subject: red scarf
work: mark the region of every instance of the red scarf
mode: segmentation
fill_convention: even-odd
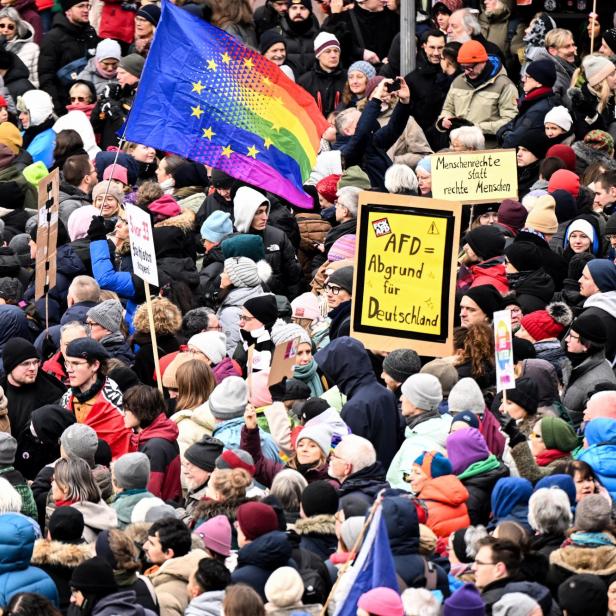
[[[55,504],[56,508],[64,506],[69,506],[77,502],[76,500],[57,500],[59,501],[55,501]]]
[[[91,114],[96,104],[74,103],[76,104],[70,104],[66,106],[67,111],[75,110],[84,112],[86,116],[90,119]]]
[[[555,449],[547,449],[536,457],[536,462],[538,466],[547,466],[552,462],[559,459],[569,456],[569,452],[565,452]]]
[[[537,98],[539,98],[553,92],[552,88],[542,86],[532,90],[524,95],[518,102],[518,107],[521,107],[523,104],[531,102]]]

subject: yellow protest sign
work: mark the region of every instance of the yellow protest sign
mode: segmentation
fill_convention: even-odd
[[[452,340],[456,269],[456,246],[458,241],[460,224],[460,204],[424,198],[366,192],[360,195],[356,249],[356,263],[353,296],[351,335],[359,339],[370,348],[381,350],[393,350],[399,348],[412,348],[421,354],[437,356],[449,353],[453,350]]]
[[[517,167],[515,149],[504,149],[467,152],[456,152],[438,153],[431,156],[432,196],[436,199],[441,199],[466,203],[476,203],[499,202],[507,198],[518,199]]]

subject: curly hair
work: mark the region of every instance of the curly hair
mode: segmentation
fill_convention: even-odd
[[[155,331],[156,335],[175,334],[181,329],[182,317],[180,310],[169,299],[160,297],[154,297],[151,302]],[[150,333],[150,327],[147,307],[147,303],[143,303],[137,309],[134,316],[133,323],[136,331],[144,333]]]
[[[494,342],[493,331],[490,325],[483,323],[476,323],[468,326],[466,336],[464,342],[462,357],[458,360],[457,365],[460,365],[470,361],[473,375],[475,377],[480,377],[485,375],[487,366],[494,366]]]
[[[252,484],[252,478],[246,470],[241,468],[235,468],[233,469],[217,469],[212,475],[210,479],[210,483],[213,489],[221,496],[223,501],[241,499],[246,497],[246,489]]]
[[[134,543],[124,531],[117,529],[110,529],[108,532],[108,540],[110,549],[117,564],[116,570],[131,572],[137,572],[140,568],[140,564],[138,560],[138,552]]]
[[[149,180],[143,182],[138,189],[136,197],[136,205],[144,210],[150,204],[160,198],[164,195],[164,191],[156,181]]]

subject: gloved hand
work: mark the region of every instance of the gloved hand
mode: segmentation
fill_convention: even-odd
[[[526,436],[519,431],[516,421],[512,418],[503,425],[503,431],[509,438],[509,447],[512,448],[516,445],[526,441]]]
[[[274,402],[278,401],[282,401],[284,396],[286,392],[286,383],[287,377],[285,377],[279,382],[274,384],[269,387],[269,391]]]
[[[94,216],[89,226],[87,235],[90,241],[102,240],[106,239],[107,234],[107,230],[105,226],[105,222],[103,216]]]

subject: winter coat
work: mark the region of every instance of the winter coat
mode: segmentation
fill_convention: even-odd
[[[222,603],[224,598],[225,592],[224,590],[220,591],[213,591],[205,592],[192,599],[186,608],[184,615],[187,616],[220,616],[222,608]]]
[[[490,259],[474,265],[470,266],[471,280],[471,288],[488,284],[496,288],[499,293],[504,294],[508,293],[509,287],[505,273],[505,267],[503,257],[499,257]]]
[[[101,531],[113,529],[118,527],[118,522],[117,515],[114,509],[103,500],[96,503],[85,501],[79,501],[70,505],[82,513],[84,520],[84,530],[82,534],[83,539],[88,543],[94,542]]]
[[[348,400],[341,409],[341,417],[354,434],[368,438],[375,447],[378,459],[384,466],[389,465],[401,440],[400,428],[401,424],[395,396],[377,381],[369,356],[360,343],[348,337],[340,337],[333,341],[315,355],[315,360],[330,382],[335,383]]]
[[[335,519],[333,515],[322,514],[298,519],[294,526],[296,532],[301,538],[300,547],[315,554],[324,561],[328,559],[337,549],[338,541],[335,528]]]
[[[616,422],[608,418],[598,418],[590,420],[585,428],[584,435],[589,447],[578,452],[576,458],[589,464],[602,485],[608,490],[612,499],[616,498]]]
[[[519,279],[514,283],[509,282],[510,291],[514,291],[523,314],[527,314],[531,312],[544,309],[546,305],[550,302],[555,290],[554,282],[542,267]]]
[[[587,82],[580,87],[574,87],[568,90],[568,95],[571,102],[571,114],[574,122],[573,127],[577,139],[582,140],[586,134],[592,130],[601,130],[609,133],[614,137],[616,130],[615,107],[613,98],[609,100],[603,111],[599,112],[598,108],[599,102],[599,98],[589,90]]]
[[[486,525],[489,521],[491,509],[491,504],[490,500],[492,491],[497,481],[502,478],[509,476],[509,468],[501,462],[494,468],[487,468],[484,472],[478,464],[475,468],[478,472],[472,474],[466,473],[461,480],[468,492],[467,507],[471,525]]]
[[[311,264],[314,257],[319,251],[315,248],[314,243],[323,243],[327,234],[332,229],[331,224],[323,219],[320,214],[305,212],[296,214],[301,239],[298,253],[298,257],[304,273],[308,278],[312,277],[312,269]]]
[[[29,69],[19,57],[16,56],[12,58],[13,64],[7,71],[3,78],[4,80],[4,85],[13,99],[15,101],[26,92],[34,88],[34,84],[29,80]]]
[[[177,439],[181,456],[193,444],[199,441],[204,436],[210,436],[215,426],[215,420],[210,411],[206,401],[201,405],[197,407],[193,410],[189,409],[185,409],[178,411],[169,418],[177,424],[179,432]]]
[[[360,499],[364,501],[366,505],[371,506],[379,493],[383,490],[389,489],[390,485],[385,478],[385,470],[379,461],[349,475],[343,482],[338,490],[341,508],[345,503]]]
[[[564,455],[543,466],[539,465],[533,456],[527,441],[514,446],[510,451],[520,476],[529,479],[533,484],[543,477],[554,474],[556,469],[561,465],[571,460],[571,455]]]
[[[241,548],[238,553],[238,564],[231,577],[232,583],[245,583],[252,587],[265,601],[266,599],[264,590],[265,584],[273,571],[283,566],[291,566],[296,568],[291,558],[292,554],[292,547],[285,533],[278,531],[273,531],[260,536]]]
[[[116,513],[118,522],[118,528],[123,529],[131,523],[133,510],[140,501],[146,498],[152,498],[156,496],[145,489],[131,489],[118,493],[110,505]]]
[[[59,597],[59,607],[64,615],[70,604],[70,579],[75,568],[82,563],[95,555],[94,546],[86,543],[74,544],[41,538],[36,540],[31,560],[32,565],[38,567],[50,576],[57,588]]]
[[[137,597],[135,591],[131,590],[122,590],[108,595],[97,601],[92,610],[91,615],[94,616],[155,616],[155,612],[147,609],[135,602]]]
[[[311,21],[307,30],[303,25],[309,25],[302,22],[302,32],[299,32],[290,24],[287,13],[280,18],[278,27],[276,29],[281,35],[286,46],[286,60],[292,66],[296,80],[309,71],[313,65],[315,60],[314,51],[314,40],[319,32],[319,24],[317,18],[311,13],[307,19]]]
[[[65,226],[66,227],[68,223],[68,219],[73,211],[82,206],[91,204],[91,200],[89,196],[78,188],[63,182],[61,185],[59,193],[59,217]]]
[[[607,334],[607,343],[605,353],[607,360],[612,362],[616,354],[616,291],[610,291],[593,294],[584,301],[582,313],[598,317],[604,324]]]
[[[468,512],[466,503],[470,494],[455,475],[446,475],[427,480],[417,496],[427,508],[428,514],[426,525],[439,537],[448,537],[451,533],[463,528],[467,528],[470,524]]]
[[[519,114],[516,103],[517,95],[517,89],[507,76],[504,68],[498,59],[491,55],[490,60],[492,68],[489,78],[476,88],[471,85],[464,75],[460,75],[454,79],[446,98],[439,118],[452,117],[463,118],[479,127],[486,136],[495,135],[499,129]]]
[[[483,37],[490,42],[498,46],[500,50],[504,53],[507,58],[510,54],[510,44],[513,32],[510,32],[510,25],[511,11],[505,4],[502,9],[497,12],[493,12],[489,14],[484,10],[477,16],[481,27],[481,33]]]
[[[136,332],[132,339],[133,345],[138,345],[139,349],[135,355],[135,362],[133,368],[134,372],[142,383],[156,388],[155,371],[156,371],[150,332]],[[179,351],[180,347],[180,340],[173,334],[157,334],[156,339],[159,358],[169,353]],[[155,322],[155,328],[158,326]]]
[[[136,435],[137,450],[147,455],[150,462],[150,476],[147,488],[153,495],[165,500],[179,501],[181,496],[180,475],[180,464],[179,447],[177,441],[179,430],[177,424],[161,412],[152,423]]]
[[[410,484],[404,481],[403,475],[411,471],[413,463],[423,451],[436,451],[445,454],[445,441],[448,436],[452,417],[447,414],[432,417],[419,423],[412,428],[407,427],[405,431],[405,439],[392,461],[387,472],[387,479],[393,488],[410,491]]]
[[[51,94],[56,111],[61,114],[64,112],[64,106],[68,103],[67,96],[68,89],[60,81],[57,77],[57,72],[66,65],[78,59],[93,57],[99,39],[93,27],[89,24],[74,24],[69,21],[62,11],[55,15],[51,29],[47,33],[41,43],[38,69],[40,88]]]
[[[133,352],[122,333],[120,331],[109,334],[100,340],[99,341],[102,345],[113,358],[117,358],[129,367],[133,365],[135,357]]]
[[[554,63],[556,71],[556,81],[553,87],[553,92],[561,98],[565,106],[570,107],[570,93],[571,79],[577,66],[550,54],[546,48],[543,46],[536,49],[536,52],[533,53],[532,61],[543,60],[549,60]]]
[[[132,43],[135,37],[135,19],[136,7],[128,3],[124,3],[119,0],[104,0],[100,20],[98,31],[100,39],[113,38],[128,44]]]
[[[86,65],[84,69],[77,77],[78,80],[83,80],[91,82],[94,86],[96,91],[97,97],[103,95],[104,92],[107,85],[111,85],[117,83],[115,78],[109,79],[104,77],[99,74],[96,68],[96,58],[91,58]],[[133,19],[133,24],[134,22],[134,16]]]
[[[414,169],[418,162],[424,157],[433,153],[433,149],[424,131],[417,121],[411,116],[408,120],[405,129],[392,146],[388,149],[387,154],[394,163],[401,164],[405,164]]]
[[[243,416],[232,419],[217,422],[212,434],[213,437],[221,440],[224,444],[226,449],[236,449],[240,448],[242,428],[245,426]],[[263,455],[273,461],[279,463],[281,459],[278,452],[278,448],[272,437],[264,431],[259,430],[261,435],[261,446]]]
[[[21,23],[27,30],[27,34],[22,38],[18,38],[18,34],[13,40],[6,42],[6,50],[16,54],[28,70],[29,75],[26,77],[37,89],[39,85],[38,76],[38,63],[40,50],[38,45],[34,40],[34,28],[26,21]]]
[[[517,235],[514,241],[526,241],[534,244],[540,249],[542,260],[542,267],[554,281],[556,288],[560,288],[564,279],[566,278],[568,267],[566,262],[562,256],[557,254],[551,250],[546,240],[541,236],[533,232],[522,230]]]
[[[318,60],[314,60],[313,68],[305,73],[296,82],[313,96],[321,113],[326,117],[335,110],[341,101],[343,91],[347,78],[346,72],[339,66],[328,73],[320,67]]]
[[[35,525],[32,520],[20,514],[14,513],[6,513],[0,516],[0,552],[2,556],[0,560],[0,605],[7,606],[14,594],[22,592],[30,592],[42,595],[58,606],[58,591],[53,581],[46,572],[30,564],[36,537]]]
[[[122,394],[115,382],[106,377],[102,388],[89,400],[84,403],[78,401],[70,388],[62,398],[61,404],[70,411],[74,413],[78,421],[92,427],[96,432],[99,438],[105,440],[109,445],[113,460],[133,450],[131,443],[131,434],[124,424],[124,416],[122,410]],[[85,420],[80,420],[81,415],[86,413]]]
[[[330,341],[346,336],[350,336],[351,314],[352,303],[349,299],[349,301],[342,302],[335,308],[328,313],[328,318],[330,319],[329,332],[329,337]]]

